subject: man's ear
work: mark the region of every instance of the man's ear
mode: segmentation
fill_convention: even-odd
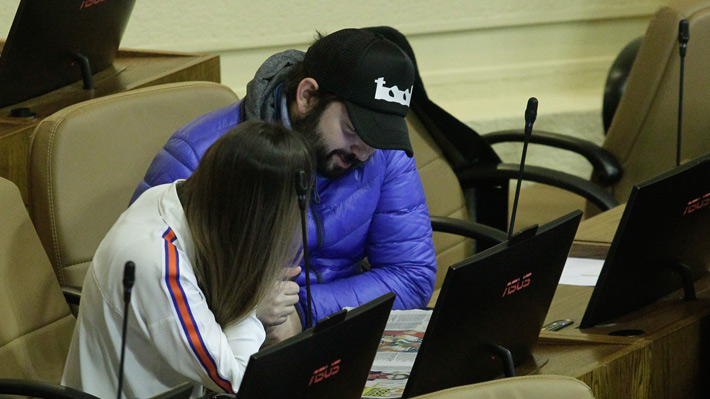
[[[304,78],[299,84],[296,91],[295,110],[301,118],[304,116],[315,106],[317,100],[315,94],[318,89],[318,83],[312,78]]]

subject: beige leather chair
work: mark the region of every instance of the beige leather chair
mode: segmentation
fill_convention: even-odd
[[[589,387],[581,381],[570,377],[547,375],[536,375],[532,376],[513,377],[453,388],[419,396],[411,399],[594,399],[594,395]]]
[[[422,81],[418,78],[415,84],[410,111],[406,118],[410,137],[435,232],[433,237],[437,261],[437,274],[435,289],[440,289],[449,266],[473,254],[474,244],[466,235],[473,226],[469,223],[472,219],[485,225],[496,227],[498,231],[489,226],[486,234],[499,242],[506,239],[508,204],[508,179],[512,176],[517,179],[517,165],[503,165],[487,141],[428,98]],[[416,62],[413,51],[406,38],[399,32],[388,26],[367,28],[382,34],[399,45]],[[585,190],[597,196],[613,201],[610,196],[595,184],[566,174],[562,179],[567,186],[576,187],[586,184]],[[562,173],[536,168],[535,173],[553,180],[559,180]],[[439,218],[454,219],[455,226],[435,225]],[[516,224],[517,232],[522,227],[527,227],[527,222]],[[473,201],[466,197],[464,189],[473,194]],[[562,212],[548,220],[561,216],[567,212]],[[487,230],[479,224],[476,229]],[[441,231],[455,232],[456,234],[442,233]],[[469,209],[469,202],[473,202],[473,207]],[[471,218],[470,211],[477,213]],[[487,246],[495,241],[488,241]]]
[[[406,119],[417,166],[423,185],[430,214],[468,221],[469,214],[463,192],[455,174],[443,155],[441,150],[428,133],[414,113],[410,112]],[[449,266],[473,254],[473,241],[463,236],[438,232],[433,232],[433,238],[438,268],[436,278],[435,289],[440,289]]]
[[[30,150],[29,185],[31,216],[61,285],[81,286],[88,266],[98,245],[118,217],[127,207],[134,190],[144,175],[152,159],[174,131],[196,117],[237,101],[237,96],[226,86],[208,82],[185,82],[149,87],[91,100],[68,107],[43,120],[36,128]]]
[[[674,167],[676,162],[676,143],[680,61],[678,39],[678,22],[686,17],[689,21],[690,35],[685,63],[682,159],[691,159],[710,151],[710,75],[708,71],[710,60],[710,1],[675,1],[670,6],[659,9],[652,18],[629,75],[626,88],[617,108],[602,147],[614,155],[622,166],[624,176],[610,188],[618,202],[626,202],[633,185]]]
[[[23,379],[56,383],[60,381],[74,326],[75,320],[64,298],[49,261],[30,219],[17,187],[10,181],[0,178],[0,253],[0,346],[0,378]]]
[[[605,186],[618,203],[626,202],[633,186],[675,167],[677,135],[680,61],[678,37],[678,26],[681,19],[689,19],[690,39],[685,63],[682,149],[681,160],[688,160],[710,152],[710,102],[710,76],[707,72],[710,58],[710,0],[677,0],[658,10],[652,18],[639,47],[636,40],[631,47],[639,50],[625,80],[613,75],[625,72],[627,65],[620,66],[621,70],[611,68],[606,90],[612,90],[610,98],[614,100],[621,94],[617,107],[608,108],[605,97],[604,112],[604,124],[613,115],[602,149],[611,155],[619,165],[618,178],[601,179],[599,173],[593,173],[593,180]],[[544,221],[575,208],[585,209],[585,218],[599,213],[599,208],[579,197],[553,187],[536,184],[527,189],[521,200],[522,217],[533,216],[523,223]],[[627,62],[630,58],[625,47],[617,61]],[[488,140],[492,135],[484,135]]]
[[[671,168],[675,165],[675,151],[678,99],[679,59],[677,38],[679,21],[685,17],[689,20],[691,37],[686,58],[683,125],[683,159],[691,159],[710,151],[710,89],[710,75],[705,71],[710,63],[710,41],[704,39],[710,36],[710,2],[685,0],[662,8],[654,15],[630,73],[625,93],[622,97],[602,148],[595,148],[591,143],[571,142],[573,147],[582,147],[589,157],[604,162],[595,166],[595,180],[606,187],[611,194],[605,201],[607,209],[617,203],[625,203],[633,185]],[[416,115],[417,92],[426,94],[422,87],[416,87],[412,109],[407,120],[431,215],[446,216],[468,220],[467,209],[463,206],[460,185],[451,170],[457,168],[451,156],[445,153],[422,125]],[[534,223],[542,224],[575,209],[586,209],[585,217],[599,213],[599,206],[589,204],[584,198],[569,191],[543,184],[533,184],[522,191],[516,226],[518,229]],[[435,244],[439,266],[437,288],[441,284],[446,267],[470,253],[471,245],[462,238],[435,233]],[[482,136],[490,143],[517,140],[504,131]],[[533,137],[544,140],[555,135],[538,131]],[[406,39],[400,38],[400,43],[407,47]],[[600,179],[600,171],[607,174],[605,179]],[[384,32],[396,38],[398,33]]]

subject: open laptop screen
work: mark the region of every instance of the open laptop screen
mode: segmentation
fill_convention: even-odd
[[[448,271],[402,397],[411,397],[447,388],[489,380],[503,374],[503,362],[494,347],[504,347],[511,353],[514,364],[518,365],[530,357],[553,297],[581,217],[581,211],[575,211],[541,227],[534,235],[512,244],[505,242],[473,256],[450,267]]]
[[[710,154],[698,158],[633,187],[620,223],[581,323],[580,328],[588,328],[626,314],[653,302],[683,286],[679,267],[685,268],[690,283],[707,273],[710,262],[710,246],[707,241],[710,236]]]
[[[251,356],[237,396],[240,399],[303,399],[360,398],[395,297],[394,293],[389,293],[349,311],[333,315],[330,320],[320,321],[318,325],[282,342],[269,347]]]
[[[94,74],[110,66],[113,61],[136,0],[21,0],[0,57],[0,108],[15,104],[62,87],[82,79],[81,70],[75,54],[80,54],[86,57]]]

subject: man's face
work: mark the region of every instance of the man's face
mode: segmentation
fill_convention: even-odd
[[[321,175],[330,178],[336,178],[366,162],[374,154],[374,149],[363,142],[357,134],[354,129],[345,106],[342,102],[335,101],[326,106],[319,118],[314,115],[309,115],[293,122],[293,127],[303,133],[310,141],[316,153],[317,159],[317,168]]]

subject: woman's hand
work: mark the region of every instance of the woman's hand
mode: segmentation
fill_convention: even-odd
[[[294,306],[299,300],[298,294],[300,289],[299,284],[290,280],[301,272],[301,267],[286,267],[281,280],[275,282],[271,291],[257,307],[256,314],[257,318],[261,321],[267,331],[286,322],[290,316],[296,311]]]

